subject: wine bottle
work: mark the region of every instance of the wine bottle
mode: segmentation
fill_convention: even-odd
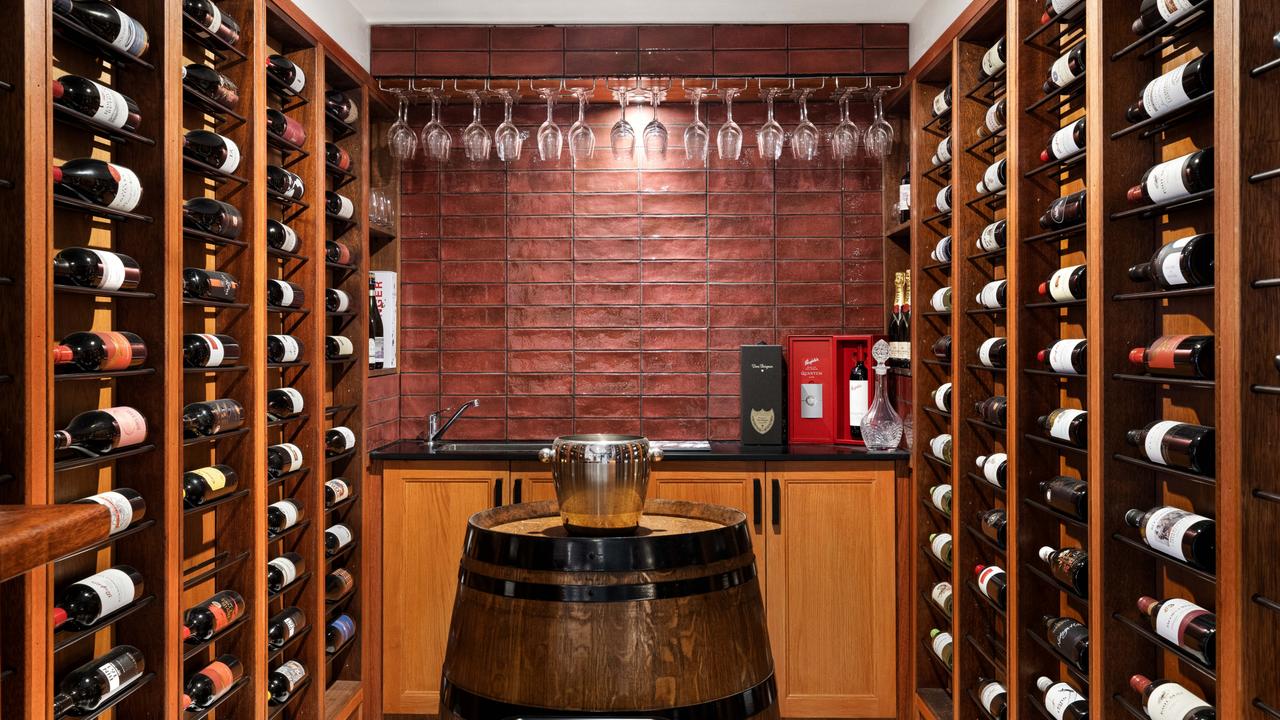
[[[231,240],[237,240],[241,234],[243,221],[240,212],[233,206],[225,202],[205,197],[197,197],[185,201],[183,208],[183,226]]]
[[[267,165],[267,189],[289,200],[299,200],[304,196],[305,186],[301,178],[297,175],[276,165],[271,164]]]
[[[1001,279],[988,282],[976,296],[976,302],[983,307],[989,309],[1001,309],[1006,307],[1007,297],[1007,280]]]
[[[1165,335],[1152,342],[1149,346],[1133,348],[1129,354],[1129,359],[1132,364],[1141,366],[1152,375],[1212,379],[1214,375],[1214,344],[1212,335]]]
[[[999,220],[986,226],[979,236],[976,244],[979,251],[986,252],[994,252],[1005,247],[1007,239],[1007,220]]]
[[[299,340],[291,335],[277,334],[279,335],[267,335],[267,355],[269,363],[293,363],[299,361],[302,351],[302,346]]]
[[[273,108],[267,108],[267,128],[268,132],[288,144],[296,147],[304,144],[307,137],[306,129],[300,122]]]
[[[1216,615],[1188,600],[1174,597],[1160,602],[1153,597],[1143,596],[1137,602],[1138,609],[1148,620],[1154,630],[1160,637],[1202,659],[1209,668],[1216,666]]]
[[[1128,274],[1132,280],[1140,282],[1154,282],[1164,289],[1201,286],[1213,283],[1214,234],[1194,235],[1170,242],[1157,251],[1149,262],[1136,265],[1129,269]]]
[[[1038,552],[1039,558],[1048,566],[1050,573],[1056,580],[1072,590],[1081,597],[1088,597],[1088,555],[1086,551],[1076,548],[1064,548],[1056,550],[1048,546],[1042,546]]]
[[[1133,675],[1130,679],[1130,687],[1141,696],[1143,707],[1151,720],[1215,720],[1216,712],[1212,706],[1183,686],[1170,680],[1152,680],[1142,675]]]
[[[990,424],[1004,427],[1007,422],[1007,396],[993,396],[975,403],[975,412],[981,420]]]
[[[341,502],[345,501],[352,496],[352,490],[348,482],[344,478],[336,477],[325,482],[325,498],[324,503],[326,508],[330,508]]]
[[[993,453],[989,455],[979,456],[976,460],[976,465],[981,469],[984,480],[999,488],[1006,488],[1008,457],[1006,453]]]
[[[1205,571],[1214,572],[1216,565],[1215,521],[1211,519],[1191,512],[1168,506],[1160,506],[1144,512],[1137,509],[1129,509],[1125,516],[1126,523],[1131,527],[1138,528],[1144,542],[1153,549]]]
[[[951,515],[952,486],[946,483],[933,486],[928,489],[931,504],[936,508],[947,515]]]
[[[243,677],[243,666],[234,655],[225,653],[187,680],[182,701],[182,708],[190,710],[196,710],[210,706]]]
[[[102,506],[107,511],[109,518],[109,535],[114,535],[125,530],[145,517],[146,505],[144,498],[135,490],[127,488],[118,488],[113,490],[100,493],[75,501],[76,504],[96,504]]]
[[[995,102],[987,109],[983,123],[977,127],[977,134],[979,138],[991,137],[1004,131],[1007,123],[1007,99],[1001,98]]]
[[[244,598],[236,591],[226,590],[215,594],[203,602],[187,610],[183,621],[182,640],[186,642],[202,643],[210,640],[217,634],[239,619],[245,613],[246,605]]]
[[[350,428],[343,426],[337,426],[326,431],[325,436],[325,446],[327,454],[334,455],[346,452],[354,449],[356,440],[354,432]]]
[[[129,565],[118,565],[94,574],[69,585],[60,592],[52,612],[54,630],[73,629],[82,630],[90,628],[100,620],[126,607],[142,596],[144,589],[144,581],[139,571]]]
[[[931,589],[930,594],[930,598],[938,607],[942,609],[947,617],[950,618],[952,614],[953,597],[953,591],[951,583],[942,581],[935,584]]]
[[[71,6],[69,13],[71,17],[78,21],[95,35],[109,44],[134,57],[142,57],[148,48],[148,36],[144,27],[137,21],[110,3],[98,0],[76,0]]]
[[[1046,81],[1043,88],[1044,93],[1048,95],[1059,91],[1084,74],[1086,57],[1085,42],[1081,41],[1051,65],[1049,77]]]
[[[1081,2],[1081,0],[1044,0],[1045,10],[1042,20],[1042,24],[1047,23],[1051,20],[1062,16],[1069,10]]]
[[[219,7],[211,0],[183,0],[184,21],[193,22],[201,29],[231,45],[235,45],[239,42],[241,30],[237,21],[233,18],[222,13]]]
[[[992,337],[983,341],[977,352],[977,356],[980,363],[987,368],[1004,368],[1006,363],[1007,340],[1003,337]]]
[[[187,507],[191,508],[200,506],[231,494],[238,488],[238,473],[227,464],[217,464],[184,472],[182,489],[184,502]]]
[[[354,123],[359,117],[358,109],[354,102],[343,91],[328,91],[325,96],[326,110],[340,121],[349,124]]]
[[[112,697],[137,681],[145,671],[145,660],[140,650],[130,645],[120,645],[72,671],[61,680],[58,691],[53,700],[53,717],[60,718],[74,714],[81,715],[90,713]]]
[[[928,536],[930,546],[930,550],[934,557],[940,560],[949,567],[952,561],[952,536],[948,533],[933,533]]]
[[[931,308],[936,312],[951,312],[951,296],[952,294],[950,285],[937,289],[931,298],[930,303]]]
[[[976,184],[976,192],[980,194],[995,193],[1005,189],[1007,182],[1007,159],[1001,159],[988,166],[984,173],[982,179]]]
[[[1087,217],[1087,200],[1086,191],[1082,190],[1054,200],[1040,219],[1040,226],[1046,230],[1056,230],[1083,224]]]
[[[1212,188],[1214,184],[1214,157],[1213,148],[1207,148],[1156,165],[1146,171],[1140,182],[1128,191],[1127,198],[1131,204],[1171,202]]]
[[[345,196],[333,191],[326,191],[326,213],[332,217],[342,220],[350,220],[354,214],[354,205],[350,199]]]
[[[1197,0],[1142,0],[1139,12],[1139,16],[1134,22],[1132,26],[1133,33],[1140,36],[1152,32],[1166,23],[1171,23],[1183,17],[1197,6]],[[1181,716],[1177,720],[1185,720]]]
[[[1060,475],[1048,480],[1040,482],[1039,489],[1044,496],[1046,505],[1083,522],[1087,522],[1088,516],[1087,483],[1079,479]]]
[[[215,302],[233,303],[236,299],[239,283],[235,277],[228,273],[189,267],[183,270],[183,291],[184,297]]]
[[[348,152],[333,142],[326,142],[325,147],[325,152],[326,162],[329,167],[344,173],[350,171],[352,163],[351,157]]]
[[[895,272],[894,277],[895,297],[889,324],[890,356],[886,363],[894,367],[902,367],[906,354],[905,345],[909,344],[909,339],[904,334],[903,329],[902,306],[904,302],[904,294],[905,274],[900,272]]]
[[[228,174],[234,173],[239,167],[241,156],[238,145],[231,139],[214,132],[203,130],[191,130],[184,135],[183,150],[184,156]]]
[[[1083,672],[1088,672],[1089,648],[1089,633],[1087,627],[1081,623],[1070,618],[1046,615],[1042,619],[1045,628],[1047,640],[1067,661]]]
[[[282,86],[295,95],[304,89],[306,82],[306,76],[302,69],[291,60],[279,54],[268,55],[266,67],[268,79]]]
[[[325,249],[326,262],[347,265],[352,264],[353,260],[353,254],[350,247],[344,243],[328,240],[326,240]]]
[[[277,593],[292,583],[299,576],[305,572],[305,563],[302,556],[293,552],[288,552],[275,558],[268,563],[267,578],[268,590],[273,593]]]
[[[344,290],[333,288],[326,288],[326,296],[325,300],[326,310],[334,313],[351,311],[352,307],[349,295]]]
[[[241,349],[238,343],[232,336],[223,334],[192,333],[183,335],[183,352],[184,366],[192,368],[212,368],[235,364],[241,358]]]
[[[1082,375],[1087,372],[1087,341],[1083,339],[1056,340],[1052,346],[1037,352],[1037,361],[1049,367],[1052,371],[1063,374]]]
[[[1041,152],[1040,159],[1043,164],[1052,161],[1064,161],[1076,156],[1084,151],[1086,144],[1086,118],[1081,118],[1054,133],[1047,147]]]
[[[1138,101],[1127,110],[1126,117],[1130,124],[1165,116],[1183,107],[1212,90],[1214,86],[1213,58],[1210,52],[1183,64],[1148,83]]]
[[[952,435],[944,433],[936,436],[931,439],[929,444],[931,454],[935,457],[949,463],[951,462],[952,440]]]
[[[948,235],[943,237],[937,242],[930,255],[933,260],[940,263],[949,263],[951,260],[951,245],[952,237]]]
[[[1042,676],[1037,679],[1037,687],[1043,695],[1043,704],[1046,709],[1055,720],[1089,720],[1089,708],[1088,701],[1070,686],[1064,682],[1055,683],[1047,677]]]
[[[1007,716],[1007,692],[1005,687],[997,681],[979,676],[977,683],[977,692],[980,704],[994,720],[1005,720]]]
[[[1048,280],[1039,286],[1038,291],[1041,296],[1047,296],[1056,302],[1066,302],[1087,299],[1087,274],[1086,265],[1080,264],[1061,268],[1055,271]]]
[[[1087,428],[1087,412],[1083,410],[1067,408],[1058,408],[1045,415],[1039,417],[1037,422],[1049,437],[1065,442],[1076,447],[1086,447],[1088,439]]]
[[[271,307],[296,309],[302,307],[305,301],[305,293],[301,286],[289,281],[274,279],[268,279],[267,289],[268,303]]]
[[[934,167],[937,167],[951,161],[951,138],[949,135],[941,141],[940,141],[934,154],[931,160]]]
[[[935,203],[936,209],[940,212],[950,212],[952,199],[952,185],[947,185],[938,192],[935,199]]]
[[[325,347],[325,354],[327,359],[332,360],[343,360],[352,358],[354,354],[354,346],[350,339],[344,336],[338,335],[326,336]]]
[[[980,591],[998,607],[1004,609],[1006,601],[1007,576],[1004,570],[996,566],[985,566],[980,564],[976,566],[975,571]]]
[[[945,335],[936,340],[931,349],[934,356],[939,360],[949,362],[951,358],[951,335]]]
[[[861,424],[869,408],[871,391],[869,381],[869,374],[863,359],[859,358],[851,370],[848,381],[850,437],[857,442],[863,440]]]
[[[945,413],[951,413],[951,399],[952,383],[948,382],[939,386],[933,393],[934,404],[937,409]]]
[[[231,79],[211,67],[202,63],[191,63],[183,67],[183,83],[191,89],[213,101],[216,105],[228,111],[234,111],[238,107],[240,98],[238,87]]]
[[[63,429],[54,432],[54,450],[60,450],[74,445],[99,454],[139,444],[145,441],[147,434],[147,424],[145,418],[135,409],[126,405],[80,412]]]
[[[118,331],[83,331],[69,334],[53,347],[53,359],[55,371],[88,372],[113,372],[141,366],[147,360],[147,347],[142,338],[132,332]]]
[[[331,556],[335,555],[354,540],[354,535],[350,528],[343,524],[339,523],[328,527],[325,531],[324,538],[326,551],[326,555]]]
[[[356,626],[354,620],[344,612],[326,626],[325,649],[328,654],[333,654],[345,647],[353,638],[356,632]]]
[[[932,101],[932,112],[934,117],[938,117],[950,111],[952,100],[952,89],[949,84],[945,89],[936,94]]]
[[[229,398],[223,398],[210,401],[202,401],[188,404],[183,409],[182,422],[185,436],[191,438],[216,435],[234,430],[242,426],[244,422],[244,407],[236,400]]]
[[[71,247],[60,251],[54,256],[53,271],[55,285],[96,288],[106,291],[132,290],[138,287],[141,277],[140,267],[134,259],[125,255],[95,248]]]
[[[267,241],[269,246],[278,250],[288,253],[295,253],[299,246],[298,236],[292,228],[274,219],[267,219]]]
[[[53,189],[55,194],[123,212],[132,212],[140,202],[142,194],[141,182],[133,171],[123,166],[92,158],[77,158],[52,168]]]
[[[301,469],[303,464],[303,454],[300,448],[292,443],[283,443],[269,446],[267,453],[269,475],[274,477]]]
[[[977,520],[979,524],[979,528],[983,534],[1002,548],[1006,547],[1007,535],[1007,512],[1002,509],[995,508],[982,511],[977,514]]]
[[[267,397],[267,411],[278,418],[296,417],[305,409],[305,403],[302,394],[296,389],[289,387],[285,387],[268,390]]]
[[[1151,422],[1142,429],[1128,431],[1126,438],[1128,444],[1142,449],[1148,460],[1153,463],[1186,470],[1211,477],[1215,474],[1215,431],[1212,427],[1166,420]]]
[[[54,104],[71,109],[96,121],[117,129],[136,131],[141,121],[140,109],[134,100],[98,82],[81,76],[68,74],[62,76],[52,83],[52,99]]]
[[[980,80],[985,80],[995,75],[1005,68],[1006,62],[1006,37],[1001,37],[994,45],[990,47],[984,55],[981,63]]]
[[[270,618],[267,627],[267,640],[268,648],[272,650],[278,650],[307,626],[307,619],[305,613],[298,607],[290,606]]]
[[[290,498],[270,504],[267,509],[267,521],[269,533],[278,534],[296,525],[303,515],[304,509],[299,502]]]
[[[292,695],[307,677],[307,670],[298,660],[291,660],[270,671],[268,682],[268,691],[271,705],[278,705],[288,702]]]
[[[327,602],[335,602],[342,599],[355,588],[355,579],[349,571],[343,567],[330,572],[326,577],[325,584],[325,597]]]
[[[952,668],[953,650],[953,642],[951,634],[933,627],[930,631],[931,644],[930,644],[932,652],[943,662],[948,669]]]

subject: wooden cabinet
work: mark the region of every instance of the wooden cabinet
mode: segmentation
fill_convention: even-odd
[[[734,508],[746,513],[751,530],[753,547],[757,560],[757,569],[763,593],[766,574],[763,529],[765,463],[738,463],[714,461],[669,463],[664,461],[655,465],[650,477],[649,496],[665,499],[715,504]]]
[[[510,503],[527,502],[535,502],[556,499],[552,474],[550,466],[539,462],[512,462],[510,467],[511,489],[506,501]]]

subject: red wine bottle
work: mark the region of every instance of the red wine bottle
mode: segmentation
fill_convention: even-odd
[[[267,165],[267,188],[278,195],[291,200],[300,200],[305,192],[305,186],[301,178],[295,174],[276,165]]]
[[[197,333],[183,335],[183,350],[184,366],[191,368],[211,368],[234,364],[241,358],[241,349],[237,341],[230,335]]]
[[[949,84],[945,89],[936,94],[932,101],[932,111],[933,117],[938,117],[950,111],[952,102],[952,88]]]
[[[951,139],[949,135],[941,141],[940,141],[934,154],[931,159],[932,165],[937,167],[951,161]]]
[[[935,206],[938,212],[950,212],[952,208],[952,185],[947,185],[938,192],[935,198]]]
[[[292,443],[283,443],[270,446],[267,452],[268,474],[274,477],[301,469],[303,465],[303,454],[300,448]]]
[[[325,447],[327,454],[332,455],[343,453],[354,449],[356,441],[355,433],[349,428],[344,426],[337,426],[326,431],[325,436]]]
[[[351,158],[348,152],[333,142],[326,142],[325,149],[326,161],[329,166],[342,172],[346,172],[350,171],[352,163]]]
[[[342,122],[349,124],[354,123],[359,117],[358,108],[346,93],[339,91],[327,91],[325,97],[326,111]]]
[[[343,613],[329,623],[326,629],[325,648],[327,654],[334,654],[346,646],[354,637],[356,633],[356,626],[354,621],[348,614]]]
[[[1174,597],[1160,602],[1156,598],[1145,596],[1136,601],[1139,611],[1146,617],[1156,633],[1169,642],[1199,657],[1211,668],[1216,666],[1216,615],[1188,600]]]
[[[305,128],[302,124],[280,111],[273,108],[267,108],[267,128],[269,132],[290,145],[301,146],[305,141],[307,136]]]
[[[1088,672],[1089,648],[1089,633],[1087,627],[1074,619],[1063,617],[1046,615],[1042,619],[1045,628],[1047,640],[1067,661],[1083,672]]]
[[[1078,548],[1064,548],[1057,550],[1045,545],[1039,549],[1038,556],[1048,566],[1051,576],[1083,598],[1088,596],[1088,553]]]
[[[241,30],[237,21],[229,16],[222,13],[219,7],[211,0],[183,0],[184,22],[193,22],[201,29],[233,46],[239,42]]]
[[[1054,682],[1047,677],[1041,676],[1036,681],[1038,690],[1042,693],[1043,704],[1051,717],[1061,720],[1089,720],[1089,705],[1087,700],[1065,682]]]
[[[209,401],[202,401],[188,404],[183,409],[182,423],[186,437],[190,438],[215,435],[237,429],[244,424],[244,407],[237,401],[228,397]]]
[[[1211,519],[1191,512],[1168,506],[1160,506],[1144,512],[1138,509],[1129,509],[1124,518],[1130,527],[1138,528],[1143,541],[1154,550],[1208,572],[1214,572],[1216,565],[1215,521]]]
[[[53,188],[56,194],[123,212],[132,212],[141,201],[142,189],[140,181],[133,171],[123,166],[91,158],[80,158],[67,161],[61,166],[52,168]]]
[[[977,565],[975,569],[979,590],[998,607],[1004,609],[1006,600],[1007,578],[1004,570],[996,566]]]
[[[117,488],[117,489],[100,493],[75,501],[76,504],[96,504],[105,509],[109,516],[109,534],[114,535],[127,529],[134,523],[143,519],[146,513],[146,504],[144,498],[135,490],[128,488]]]
[[[238,475],[234,469],[225,464],[217,464],[184,472],[182,486],[184,503],[189,508],[197,507],[234,493],[238,487]]]
[[[1214,184],[1214,148],[1207,148],[1175,159],[1160,163],[1147,170],[1140,182],[1128,191],[1127,198],[1131,204],[1171,202],[1211,188]]]
[[[1057,302],[1066,302],[1087,299],[1087,288],[1086,265],[1082,264],[1061,268],[1053,273],[1049,280],[1039,286],[1038,291],[1041,296],[1046,296]]]
[[[124,608],[142,596],[144,589],[144,581],[139,571],[129,565],[118,565],[84,578],[66,587],[60,592],[52,613],[54,630],[71,629],[83,630],[91,627],[103,618]]]
[[[1044,497],[1044,501],[1047,506],[1086,523],[1088,516],[1088,506],[1087,483],[1079,479],[1060,475],[1049,480],[1040,482],[1039,489]]]
[[[1040,219],[1040,226],[1046,230],[1057,230],[1085,223],[1087,216],[1087,202],[1086,191],[1083,190],[1054,200]]]
[[[305,509],[297,500],[287,498],[267,506],[267,519],[268,529],[271,534],[278,534],[296,525],[303,515]]]
[[[981,365],[990,368],[1004,368],[1006,363],[1007,340],[1002,337],[992,337],[983,341],[977,352],[977,357]]]
[[[95,248],[73,247],[59,251],[53,261],[54,282],[59,285],[95,288],[107,291],[132,290],[138,287],[141,277],[140,267],[134,259],[125,255]]]
[[[187,610],[184,619],[182,634],[183,641],[199,643],[206,642],[240,618],[245,613],[246,605],[244,598],[237,592],[229,590],[217,593],[201,603]]]
[[[210,99],[217,105],[226,110],[233,111],[238,107],[240,98],[238,87],[231,79],[212,68],[202,63],[192,63],[183,67],[183,81],[185,85]]]
[[[996,193],[1006,188],[1007,182],[1007,159],[1001,159],[991,164],[985,171],[982,179],[976,184],[976,192],[980,194]]]
[[[1215,432],[1213,427],[1165,420],[1150,423],[1142,429],[1130,430],[1125,437],[1130,446],[1141,448],[1150,462],[1190,471],[1212,477],[1215,472]]]
[[[273,307],[284,308],[301,308],[305,302],[305,293],[302,287],[292,282],[274,279],[268,279],[268,304]]]
[[[182,708],[189,710],[197,710],[208,707],[230,690],[230,688],[243,677],[243,666],[234,655],[224,653],[187,680],[182,701]]]
[[[994,45],[990,47],[984,55],[981,63],[980,74],[980,79],[985,81],[1005,68],[1006,62],[1007,43],[1005,37],[1001,37]]]
[[[238,145],[229,138],[207,130],[191,130],[184,135],[183,151],[185,156],[226,173],[233,173],[240,167],[241,155]]]
[[[331,191],[326,191],[326,213],[333,217],[343,220],[350,220],[354,215],[354,205],[350,199],[338,193]]]
[[[344,290],[333,288],[326,288],[326,310],[329,312],[346,312],[352,310],[352,304],[349,296]]]
[[[268,622],[267,635],[267,643],[270,650],[278,650],[308,625],[305,613],[299,608],[295,606],[290,606],[270,618]]]
[[[1142,0],[1139,12],[1139,17],[1133,22],[1132,29],[1135,34],[1141,36],[1153,31],[1165,24],[1173,22],[1183,17],[1198,5],[1198,0]]]
[[[977,241],[977,246],[980,251],[985,252],[993,252],[1005,247],[1007,240],[1007,220],[998,220],[986,226],[980,235]]]
[[[981,138],[991,137],[1000,133],[1005,130],[1007,123],[1007,99],[1002,98],[995,102],[987,109],[983,123],[977,127],[977,135]],[[950,159],[949,146],[948,140],[948,160]]]
[[[93,34],[122,51],[134,57],[142,57],[148,48],[148,36],[146,30],[139,22],[111,4],[100,0],[76,0],[70,9],[70,16],[90,30]]]
[[[1040,159],[1043,164],[1052,161],[1063,161],[1076,156],[1084,151],[1087,137],[1086,130],[1086,117],[1080,119],[1055,132],[1046,148],[1041,152]]]
[[[54,432],[54,449],[59,450],[75,445],[99,454],[122,448],[140,444],[145,441],[147,434],[147,424],[145,418],[134,408],[125,405],[83,412],[75,416],[65,428]]]
[[[243,221],[239,210],[228,203],[207,197],[197,197],[185,201],[183,207],[183,226],[230,240],[237,240],[241,234]]]
[[[326,337],[325,348],[325,354],[327,359],[334,360],[342,360],[352,358],[354,353],[354,346],[351,340],[345,336],[337,335],[331,335]]]
[[[83,715],[91,712],[138,680],[145,670],[145,660],[140,650],[130,645],[120,645],[74,670],[61,679],[59,689],[53,700],[53,717],[60,718],[73,714]]]
[[[333,602],[341,599],[354,589],[355,583],[353,575],[346,568],[340,568],[331,572],[326,576],[325,585],[325,597],[327,601]]]
[[[1007,537],[1007,515],[1005,510],[996,508],[982,511],[977,514],[979,528],[983,534],[1002,548],[1006,547]]]
[[[295,253],[299,247],[299,240],[295,231],[290,227],[279,221],[268,218],[266,238],[269,246],[287,253]]]
[[[989,455],[979,456],[976,460],[976,465],[981,470],[983,478],[988,482],[997,487],[1006,488],[1008,457],[1006,453],[993,453]]]
[[[951,358],[951,335],[944,335],[936,341],[931,348],[932,352],[936,359],[949,362]]]
[[[295,417],[300,414],[305,408],[304,398],[298,390],[290,387],[285,387],[268,390],[267,397],[267,411],[279,418]]]
[[[1007,396],[992,396],[975,403],[975,412],[979,419],[987,423],[1004,427],[1007,422]]]
[[[1082,448],[1087,446],[1088,437],[1087,430],[1087,412],[1083,410],[1067,408],[1058,408],[1044,416],[1040,416],[1037,422],[1048,437],[1065,442],[1073,446]]]
[[[325,244],[325,253],[326,261],[330,263],[348,265],[353,263],[353,253],[350,247],[344,243],[331,240],[327,240]]]
[[[138,105],[130,98],[96,81],[76,75],[64,75],[52,84],[52,98],[54,103],[73,110],[111,127],[128,131],[136,131],[141,121],[141,114]]]
[[[976,302],[983,307],[989,309],[1000,309],[1006,307],[1007,301],[1007,294],[1008,284],[1007,280],[1002,279],[988,282],[976,296]]]
[[[1008,701],[1006,688],[998,682],[989,678],[979,677],[976,685],[979,702],[989,715],[996,720],[1005,720],[1007,716]]]
[[[307,676],[307,669],[298,660],[291,660],[270,671],[268,679],[268,691],[271,705],[280,705],[288,702],[292,695],[300,686]]]
[[[147,360],[147,347],[142,338],[132,332],[116,331],[86,331],[72,333],[63,338],[59,344],[54,346],[53,357],[55,371],[104,372],[118,371],[141,366]]]
[[[1215,720],[1216,712],[1212,706],[1183,686],[1170,680],[1152,680],[1142,675],[1133,675],[1130,679],[1130,687],[1140,695],[1142,705],[1151,720]]]
[[[228,273],[197,268],[185,268],[183,272],[183,291],[184,297],[217,302],[235,302],[239,284],[235,277]]]
[[[862,423],[869,408],[870,400],[869,372],[861,356],[851,369],[848,379],[850,438],[856,441],[863,441]],[[381,346],[375,346],[374,341],[377,337],[371,334],[371,350],[377,349]],[[370,359],[374,360],[377,356],[371,352]]]
[[[352,490],[348,482],[344,478],[336,477],[327,481],[325,485],[325,507],[332,507],[337,504],[346,500],[352,496]]]
[[[1050,74],[1043,87],[1043,91],[1047,95],[1059,91],[1084,74],[1086,61],[1085,42],[1081,41],[1068,52],[1053,63],[1050,69]]]
[[[1210,233],[1190,236],[1166,244],[1147,262],[1131,267],[1128,272],[1130,279],[1140,282],[1154,282],[1164,289],[1173,289],[1185,287],[1194,287],[1212,284],[1214,280],[1214,235]]]
[[[288,552],[275,558],[268,563],[267,578],[268,590],[273,593],[279,592],[290,584],[305,572],[305,562],[302,556],[293,552]]]
[[[1213,335],[1166,335],[1155,340],[1149,346],[1133,348],[1129,354],[1130,362],[1143,368],[1152,375],[1209,379],[1214,378],[1214,348]]]
[[[339,523],[328,527],[325,531],[324,537],[325,541],[326,555],[331,556],[335,555],[354,540],[354,535],[350,528],[343,524]]]
[[[306,80],[305,74],[302,69],[289,59],[281,55],[273,54],[267,57],[266,67],[268,79],[273,82],[285,88],[293,94],[299,93],[305,88]]]
[[[1049,347],[1037,353],[1037,361],[1055,372],[1065,374],[1082,375],[1087,372],[1087,341],[1083,339],[1071,339],[1069,340],[1059,340]]]
[[[1144,89],[1141,98],[1126,111],[1126,118],[1131,124],[1167,115],[1185,106],[1213,89],[1213,62],[1211,52],[1181,65],[1150,82]]]
[[[303,350],[302,344],[295,336],[279,334],[281,335],[268,335],[267,340],[267,355],[269,363],[293,363],[299,361]]]

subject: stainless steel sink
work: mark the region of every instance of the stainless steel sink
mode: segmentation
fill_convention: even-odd
[[[481,453],[508,452],[512,453],[529,452],[535,453],[542,448],[550,446],[550,442],[451,442],[436,445],[435,452],[443,453]]]

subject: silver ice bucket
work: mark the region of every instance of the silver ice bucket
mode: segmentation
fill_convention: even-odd
[[[553,447],[541,449],[539,456],[541,461],[552,465],[554,485],[562,519],[569,533],[595,536],[631,534],[637,528],[645,501],[651,463],[663,460],[662,449],[651,448],[647,439],[639,436],[604,434],[588,434],[558,437],[554,440]]]

